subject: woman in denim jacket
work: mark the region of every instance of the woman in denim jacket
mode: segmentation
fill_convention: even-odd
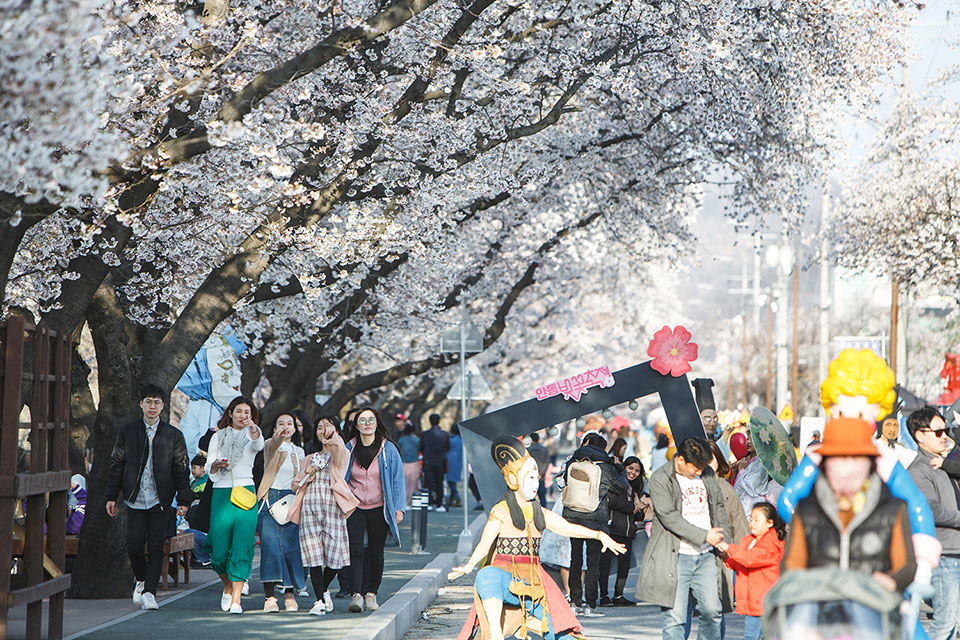
[[[346,573],[348,592],[352,594],[349,611],[378,610],[376,595],[382,578],[384,562],[384,549],[387,533],[391,534],[399,546],[399,523],[403,520],[405,509],[405,481],[400,454],[378,412],[371,407],[363,407],[356,415],[355,427],[346,446],[351,453],[347,468],[346,479],[351,490],[359,501],[359,505],[347,521],[350,546],[351,563]],[[369,563],[366,576],[363,571],[365,560]],[[367,546],[364,550],[364,534],[367,539]]]

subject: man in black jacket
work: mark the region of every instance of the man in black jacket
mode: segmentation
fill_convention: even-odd
[[[175,495],[178,496],[178,514],[183,515],[189,506],[191,497],[186,445],[182,432],[160,419],[166,394],[158,386],[148,384],[141,390],[140,399],[142,419],[126,424],[119,432],[111,457],[106,493],[106,511],[113,518],[118,512],[117,500],[121,495],[128,509],[127,522],[127,546],[131,566],[136,578],[132,601],[144,610],[154,610],[158,608],[155,596],[161,571],[164,537],[173,514],[171,507]]]
[[[426,487],[430,493],[431,507],[438,512],[444,512],[447,510],[443,507],[444,485],[444,475],[447,471],[448,457],[450,446],[448,434],[440,426],[441,417],[437,414],[431,414],[428,419],[432,427],[420,435],[420,451],[422,455],[422,472]]]
[[[569,474],[572,465],[577,461],[588,460],[598,464],[601,471],[598,496],[599,501],[595,510],[588,512],[570,509],[565,502],[562,516],[569,522],[582,525],[594,530],[607,532],[608,512],[608,493],[622,492],[626,489],[627,483],[623,470],[613,463],[606,451],[606,442],[603,436],[596,432],[591,432],[584,437],[581,447],[571,456],[564,471],[565,485],[570,486]],[[570,594],[573,605],[579,608],[581,596],[585,595],[583,608],[578,614],[588,617],[604,615],[597,611],[599,562],[602,548],[598,541],[591,539],[571,538]],[[581,567],[583,567],[583,548],[586,544],[586,585],[581,583]]]

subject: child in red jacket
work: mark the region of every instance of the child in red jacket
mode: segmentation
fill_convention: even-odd
[[[767,592],[779,578],[781,561],[784,554],[785,525],[773,505],[767,502],[758,502],[753,507],[749,520],[750,534],[744,537],[739,544],[721,543],[717,548],[723,555],[726,565],[736,572],[734,587],[736,612],[745,617],[744,640],[758,640],[763,637],[761,622],[763,610],[763,600]]]

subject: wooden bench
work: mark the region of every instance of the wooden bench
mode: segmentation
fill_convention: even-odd
[[[75,535],[66,535],[65,542],[66,556],[76,556],[78,552],[79,537]],[[22,540],[16,537],[12,541],[12,556],[23,556],[24,544]],[[50,554],[50,541],[48,537],[45,541],[45,552]]]
[[[190,584],[190,564],[194,542],[194,537],[192,533],[181,533],[166,540],[164,544],[160,589],[165,592],[168,588],[168,577],[172,577],[174,587],[179,587],[179,569],[182,562],[183,568],[183,584]],[[79,538],[75,535],[67,535],[65,539],[66,557],[78,555]],[[12,542],[12,556],[23,556],[24,546],[22,539],[15,538]],[[45,544],[47,553],[51,552],[48,537]]]
[[[194,533],[181,533],[165,540],[161,573],[160,589],[166,592],[168,576],[172,573],[173,585],[176,589],[179,585],[179,569],[182,563],[183,569],[183,584],[190,584],[190,565],[194,543]]]

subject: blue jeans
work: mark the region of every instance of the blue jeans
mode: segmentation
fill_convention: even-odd
[[[689,592],[692,592],[697,601],[700,618],[698,638],[702,640],[721,640],[721,630],[722,609],[719,594],[717,559],[712,553],[707,552],[695,555],[679,554],[677,564],[677,586],[674,606],[670,608],[662,607],[662,640],[683,640],[685,636],[684,628],[687,617]]]
[[[269,512],[265,504],[259,514],[260,547],[261,551],[260,578],[262,583],[279,583],[283,589],[294,588],[299,591],[305,587],[306,581],[301,554],[299,534],[299,528],[297,524],[290,522],[280,526]],[[270,488],[267,495],[268,500],[271,505],[284,496],[292,494],[291,490]]]
[[[939,565],[933,572],[931,581],[934,591],[932,599],[933,611],[933,620],[929,628],[929,636],[931,640],[946,640],[952,636],[960,614],[960,557],[943,555],[940,559]]]
[[[743,616],[744,622],[744,640],[760,640],[763,638],[762,617],[760,616]]]
[[[207,535],[206,533],[192,529],[186,529],[183,533],[192,533],[194,536],[194,546],[192,554],[193,559],[202,564],[210,564],[210,555],[202,550],[205,543]]]
[[[690,598],[688,593],[689,604],[688,602],[687,616],[684,627],[684,640],[689,638],[691,631],[694,612],[697,607],[697,603],[695,598]],[[720,634],[720,640],[725,640],[726,636],[726,617],[722,613],[721,617]]]

